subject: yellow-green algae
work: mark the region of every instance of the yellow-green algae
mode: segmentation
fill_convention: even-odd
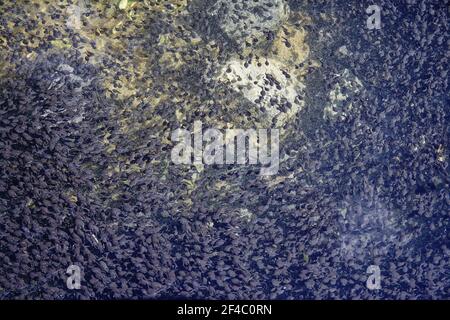
[[[202,121],[210,127],[224,128],[263,128],[272,126],[270,118],[255,107],[250,107],[251,117],[241,116],[233,112],[243,106],[239,95],[226,94],[226,86],[218,86],[216,96],[207,102],[179,85],[179,71],[196,61],[209,61],[216,64],[216,74],[220,74],[219,48],[213,40],[202,39],[195,31],[188,28],[179,18],[186,14],[187,1],[169,1],[172,5],[169,10],[166,1],[90,1],[93,13],[88,17],[83,14],[83,1],[79,1],[81,13],[79,17],[73,17],[74,10],[67,1],[33,1],[21,4],[27,15],[42,17],[36,28],[25,30],[22,23],[14,23],[7,10],[4,14],[8,23],[0,28],[10,28],[15,36],[10,39],[0,38],[0,52],[5,58],[13,54],[9,49],[12,44],[18,45],[18,53],[23,59],[36,60],[35,50],[44,40],[44,35],[56,31],[61,35],[52,39],[50,51],[71,50],[75,47],[70,33],[75,32],[84,40],[78,43],[77,49],[85,60],[99,68],[99,76],[107,96],[113,103],[109,121],[116,122],[125,141],[133,142],[137,145],[146,145],[148,141],[142,141],[140,133],[145,132],[148,139],[156,139],[171,148],[170,136],[172,128],[180,127],[189,128],[192,124],[192,112],[204,111],[218,104],[222,106],[221,112],[208,113]],[[302,84],[308,68],[320,66],[317,62],[310,60],[305,27],[310,22],[308,18],[293,12],[280,27],[271,47],[243,48],[240,54],[245,58],[251,55],[275,61],[295,77],[295,81]],[[104,129],[103,142],[110,157],[107,172],[110,177],[119,177],[114,180],[126,185],[128,180],[119,178],[125,173],[142,172],[153,166],[165,180],[170,159],[161,159],[155,154],[153,160],[137,164],[118,153],[116,144],[110,140],[111,133]],[[162,50],[162,54],[153,48],[129,43],[130,36],[140,34],[144,39],[147,32],[144,22],[159,18],[162,12],[170,17],[178,32],[159,34],[158,45]],[[197,187],[197,183],[204,170],[204,166],[198,166],[192,171],[186,166],[184,181],[185,187],[185,204],[192,204],[191,195]],[[291,131],[290,126],[300,109],[286,111],[277,123],[281,130],[282,142]],[[221,188],[223,198],[239,189],[234,181],[215,181],[211,188]],[[167,106],[172,106],[171,126],[166,126],[159,112]],[[111,184],[107,188],[113,201],[120,198],[120,186]],[[66,7],[65,14],[56,19],[51,18],[50,13],[55,6]],[[147,76],[156,68],[162,70],[160,78],[156,79]],[[109,68],[101,63],[106,58],[120,67]],[[276,185],[281,178],[267,177],[268,184]],[[139,111],[139,118],[134,116],[137,109],[142,103],[149,106]],[[223,112],[234,115],[224,122]],[[292,45],[288,48],[285,44],[286,39]],[[94,168],[96,164],[85,164]],[[5,67],[0,63],[0,71]],[[163,87],[162,93],[157,87]]]

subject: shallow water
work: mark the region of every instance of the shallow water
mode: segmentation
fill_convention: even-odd
[[[381,29],[368,30],[365,1],[262,1],[253,3],[197,0],[81,1],[0,1],[0,137],[0,296],[4,299],[108,299],[112,298],[265,299],[444,299],[449,298],[449,191],[448,27],[448,8],[440,1],[411,4],[381,1]],[[260,176],[261,164],[174,164],[172,150],[177,143],[171,134],[180,127],[195,136],[194,121],[201,121],[204,129],[280,130],[279,168],[275,175]],[[79,290],[68,289],[66,269],[73,264],[82,270]],[[371,290],[366,286],[369,265],[381,269],[381,289]],[[247,147],[261,147],[261,138],[248,141]]]

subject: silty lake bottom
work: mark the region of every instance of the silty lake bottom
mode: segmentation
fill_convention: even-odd
[[[450,212],[448,63],[449,55],[449,1],[300,1],[288,0],[54,1],[0,1],[0,299],[446,299],[450,298],[449,217]],[[239,164],[174,164],[170,155],[176,143],[171,139],[172,131],[181,128],[192,132],[195,121],[201,121],[204,128],[279,129],[279,168],[275,175],[260,175],[261,165]]]

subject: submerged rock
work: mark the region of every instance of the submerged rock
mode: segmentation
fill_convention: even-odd
[[[324,107],[324,118],[334,120],[345,120],[354,107],[353,103],[351,102],[351,98],[360,92],[363,87],[362,82],[347,69],[344,69],[341,74],[336,75],[337,79],[334,85],[329,93],[329,100],[328,104]]]
[[[283,0],[263,1],[252,1],[240,0],[236,1],[218,0],[212,9],[211,14],[219,20],[219,24],[222,30],[232,39],[242,46],[248,41],[251,43],[255,40],[265,39],[267,34],[271,32],[275,32],[278,28],[289,16],[289,7]]]
[[[235,90],[242,93],[246,99],[259,105],[262,112],[262,120],[266,120],[270,121],[280,115],[282,116],[276,122],[279,127],[286,120],[285,118],[296,114],[303,106],[304,102],[297,98],[305,88],[305,85],[289,75],[287,71],[287,67],[277,60],[269,58],[264,61],[258,61],[254,60],[249,63],[238,59],[232,59],[223,66],[218,76],[218,79],[227,83]]]

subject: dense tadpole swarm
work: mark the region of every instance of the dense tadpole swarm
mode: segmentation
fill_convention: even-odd
[[[450,174],[450,115],[448,91],[449,1],[378,1],[382,19],[381,29],[366,29],[368,1],[251,1],[129,1],[128,7],[120,9],[111,1],[35,1],[16,4],[0,0],[0,55],[5,58],[0,62],[0,299],[214,298],[227,299],[444,299],[450,297]],[[263,178],[252,165],[177,166],[170,161],[171,131],[180,127],[190,129],[196,119],[210,127],[254,128],[281,125],[279,174]],[[274,64],[283,82],[271,74],[255,79],[240,79],[246,88],[225,82],[247,72],[259,76],[258,70],[272,70]],[[82,268],[80,290],[68,289],[66,269],[73,264]],[[370,290],[365,286],[371,264],[381,269],[381,290]],[[300,64],[298,54],[298,38],[308,42],[308,54]],[[280,120],[266,116],[272,102],[279,115],[291,115]],[[283,96],[299,89],[292,104]],[[248,98],[259,84],[257,101]],[[227,63],[235,74],[227,76]],[[291,113],[293,105],[303,106]],[[284,89],[281,84],[297,84]]]

